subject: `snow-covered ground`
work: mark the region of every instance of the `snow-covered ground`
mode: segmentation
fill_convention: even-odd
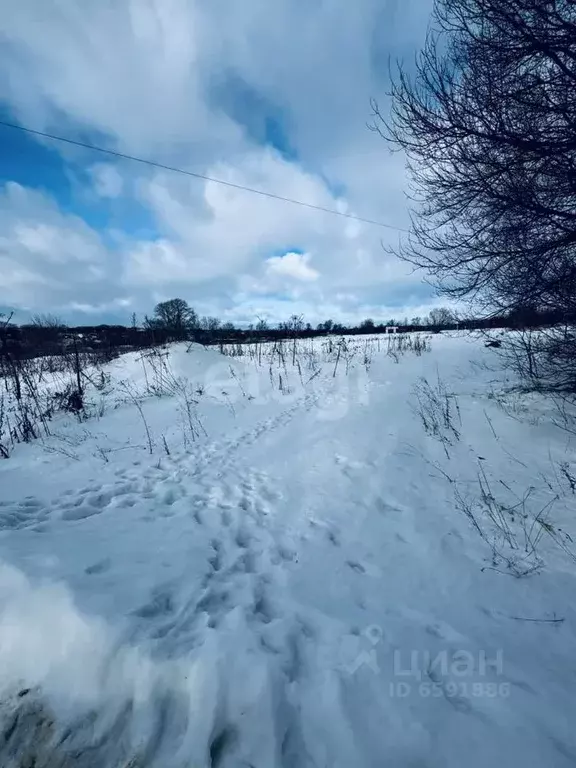
[[[215,349],[177,345],[149,359],[130,353],[106,367],[90,393],[92,418],[81,422],[68,414],[51,422],[51,436],[17,448],[0,466],[0,758],[2,767],[161,768],[381,768],[484,768],[489,765],[559,768],[576,764],[576,735],[573,728],[575,628],[575,437],[557,425],[551,400],[514,393],[495,351],[468,334],[433,336],[430,350],[388,353],[387,339],[322,340],[242,349],[243,357],[223,356]]]

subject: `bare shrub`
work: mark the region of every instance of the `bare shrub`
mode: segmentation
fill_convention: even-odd
[[[176,395],[178,403],[178,409],[182,419],[184,444],[186,448],[189,438],[193,443],[202,435],[207,436],[206,431],[199,417],[197,407],[198,401],[194,396],[194,387],[188,382],[181,380],[179,389]]]
[[[181,387],[179,380],[175,375],[171,367],[169,359],[169,349],[157,347],[149,350],[141,355],[141,359],[143,366],[145,376],[147,393],[156,397],[173,396]]]
[[[129,402],[131,402],[137,409],[143,423],[147,441],[148,452],[152,455],[154,446],[154,444],[148,422],[143,411],[140,397],[130,382],[124,381],[119,384],[119,388],[127,397]]]
[[[8,447],[9,428],[7,423],[6,404],[6,399],[4,393],[0,392],[0,458],[8,459],[10,455]]]
[[[508,335],[505,343],[501,348],[500,353],[504,360],[527,384],[531,389],[564,392],[576,392],[576,329],[566,325],[547,328],[518,330]]]
[[[544,564],[540,548],[543,539],[548,538],[572,560],[576,562],[576,555],[573,550],[571,537],[552,522],[551,515],[552,510],[559,497],[553,494],[544,504],[536,502],[537,489],[531,485],[520,496],[505,482],[500,480],[499,485],[506,497],[495,494],[482,465],[477,474],[478,496],[471,499],[456,488],[455,493],[457,507],[471,522],[474,528],[491,549],[491,567],[519,578],[534,573],[542,568]]]
[[[429,352],[431,349],[430,337],[419,334],[387,334],[387,347],[386,354],[390,357],[397,363],[399,362],[401,357],[408,353],[412,353],[420,357],[425,352]]]
[[[449,456],[448,447],[460,439],[460,431],[455,425],[456,421],[461,430],[462,425],[460,410],[456,396],[448,391],[445,384],[438,375],[435,385],[431,385],[426,378],[422,377],[414,387],[413,392],[417,401],[414,411],[419,417],[427,434],[442,442],[447,458]]]

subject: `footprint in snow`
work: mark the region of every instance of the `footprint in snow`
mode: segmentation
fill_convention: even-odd
[[[97,508],[102,509],[109,505],[113,497],[110,492],[99,492],[86,497],[88,504],[92,506]]]
[[[85,573],[88,575],[94,575],[103,573],[109,569],[111,565],[111,561],[108,557],[85,568]]]
[[[232,522],[232,514],[228,508],[221,508],[221,522],[224,527],[229,527]]]
[[[328,530],[326,534],[327,537],[331,544],[332,544],[338,548],[341,544],[340,539],[338,535],[335,531],[331,530]]]
[[[253,553],[245,549],[232,565],[229,570],[230,573],[245,573],[247,574],[256,573],[257,567],[256,559]]]
[[[214,551],[212,555],[207,559],[214,572],[218,572],[222,566],[222,546],[218,540],[214,539],[211,542],[211,546]]]
[[[276,565],[283,561],[297,562],[297,556],[296,552],[288,547],[282,545],[278,545],[275,550],[272,557],[272,562]]]
[[[272,503],[278,501],[282,498],[282,494],[277,490],[271,487],[264,485],[261,491],[262,498],[267,502]]]
[[[153,596],[152,600],[134,611],[133,614],[141,618],[153,619],[159,616],[172,614],[175,609],[172,594],[167,591],[159,591]]]
[[[27,496],[24,500],[19,506],[22,508],[33,510],[37,509],[41,507],[41,502],[36,498],[31,496]]]
[[[381,497],[377,497],[374,502],[374,506],[378,512],[384,515],[389,515],[394,514],[399,515],[402,513],[402,509],[398,506],[393,503],[388,502]]]
[[[467,638],[447,623],[440,620],[434,620],[425,624],[425,631],[430,635],[439,639],[444,640],[450,643],[454,643],[459,645],[459,647],[464,647],[469,642]]]
[[[135,506],[137,499],[133,497],[127,496],[119,501],[116,505],[119,508],[130,508]]]
[[[235,538],[235,542],[238,547],[245,549],[249,547],[250,542],[251,538],[247,531],[243,529],[239,529],[236,534]]]
[[[102,513],[102,508],[88,505],[82,505],[64,511],[61,516],[61,520],[74,521],[82,520]]]
[[[252,616],[265,624],[271,623],[276,616],[271,602],[266,592],[265,584],[263,581],[259,581],[256,585],[254,591],[254,602],[251,609]]]

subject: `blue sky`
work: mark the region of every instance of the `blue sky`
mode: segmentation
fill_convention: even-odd
[[[291,0],[202,3],[198,0],[85,0],[80,13],[76,0],[62,0],[57,5],[31,0],[16,4],[0,0],[4,28],[0,36],[0,118],[206,175],[403,227],[407,225],[406,180],[402,156],[390,154],[380,138],[366,129],[372,96],[385,104],[388,56],[411,59],[423,40],[430,10],[430,0],[329,0]],[[150,311],[156,302],[176,295],[186,299],[200,311],[242,324],[257,315],[275,321],[297,312],[313,323],[328,317],[343,321],[421,314],[439,302],[417,274],[383,250],[382,244],[396,244],[398,233],[46,140],[0,127],[0,307],[13,307],[22,320],[31,312],[53,312],[73,322],[121,321]]]

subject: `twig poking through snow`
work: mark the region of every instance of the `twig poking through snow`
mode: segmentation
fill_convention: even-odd
[[[519,621],[531,622],[542,623],[562,623],[565,621],[565,617],[559,618],[554,618],[556,617],[550,619],[546,618],[541,619],[541,618],[522,617],[514,616],[507,616],[507,618]]]

